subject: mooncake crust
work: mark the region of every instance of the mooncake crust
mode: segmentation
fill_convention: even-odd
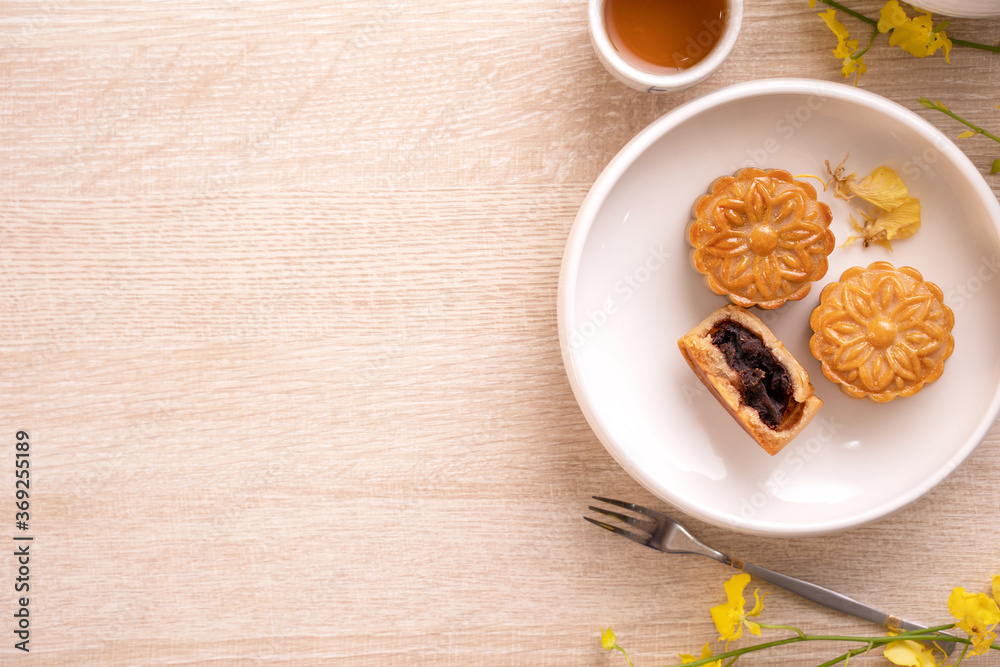
[[[743,308],[730,304],[715,311],[678,341],[680,351],[696,375],[741,427],[770,455],[775,455],[802,431],[823,403],[815,394],[807,373],[801,365],[758,317]],[[789,373],[794,388],[792,397],[796,405],[776,428],[772,429],[762,421],[757,411],[743,402],[738,375],[729,365],[724,354],[712,341],[712,331],[721,321],[732,320],[759,336],[775,358]]]
[[[955,321],[953,311],[945,304],[942,290],[935,284],[925,280],[919,271],[907,266],[896,268],[890,262],[880,261],[865,267],[853,267],[845,271],[838,282],[829,283],[821,292],[819,305],[811,312],[810,325],[814,333],[810,340],[810,353],[821,362],[824,376],[838,385],[846,395],[856,398],[866,398],[880,403],[915,395],[927,384],[937,380],[944,371],[945,362],[954,350],[954,338],[951,333]]]
[[[818,200],[815,188],[808,183],[795,180],[787,170],[748,168],[716,180],[695,203],[686,234],[691,247],[690,258],[695,269],[704,275],[708,287],[718,294],[727,295],[734,304],[745,307],[757,306],[764,309],[778,308],[789,300],[800,300],[810,292],[812,282],[820,279],[827,273],[827,258],[835,246],[835,237],[829,227],[833,215],[828,205]]]

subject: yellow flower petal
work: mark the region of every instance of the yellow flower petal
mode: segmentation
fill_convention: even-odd
[[[843,59],[848,58],[857,50],[858,40],[849,40],[849,30],[836,18],[836,10],[830,9],[818,15],[838,38],[838,44],[832,53],[838,58]]]
[[[820,17],[833,32],[837,36],[840,41],[849,37],[849,31],[836,17],[836,10],[830,7],[826,12],[819,14]]]
[[[973,648],[971,655],[977,655],[985,653],[990,650],[990,645],[997,636],[993,630],[1000,621],[1000,609],[995,601],[984,593],[974,594],[966,592],[963,587],[955,587],[948,599],[948,608],[957,621],[957,626],[969,634]]]
[[[961,133],[957,136],[958,139],[962,139],[971,137],[976,135],[977,133],[972,130],[968,130]]]
[[[749,574],[745,573],[740,573],[732,577],[724,584],[724,588],[727,595],[728,602],[732,605],[737,605],[741,613],[745,602],[743,591],[749,583],[751,578]]]
[[[886,33],[895,28],[905,25],[909,20],[905,12],[899,5],[898,0],[891,0],[885,4],[881,10],[877,28],[882,33]]]
[[[934,659],[933,651],[920,642],[910,640],[891,642],[884,650],[884,655],[892,664],[908,667],[938,667],[939,663]]]
[[[694,661],[712,657],[712,654],[709,643],[705,643],[702,650],[701,654],[697,659],[695,656],[688,654],[679,654],[683,665]],[[721,667],[721,659],[710,663],[706,663],[705,667]]]
[[[896,171],[886,166],[879,166],[867,176],[859,181],[848,181],[847,186],[851,193],[885,210],[891,210],[903,204],[909,198],[907,188],[903,181]]]
[[[601,640],[601,644],[604,649],[609,651],[613,650],[617,643],[617,639],[615,634],[610,627],[602,631]]]
[[[938,32],[941,38],[942,45],[946,61],[950,64],[950,54],[953,44],[951,40],[946,36],[944,30]]]
[[[872,236],[873,240],[882,240],[904,239],[913,235],[921,226],[920,213],[920,204],[918,199],[912,198],[901,205],[886,213],[881,213],[876,217],[872,226],[873,232]]]
[[[719,641],[739,639],[742,635],[742,630],[740,610],[734,609],[732,605],[728,604],[723,604],[715,607],[711,608],[710,613],[713,621],[720,634]]]
[[[755,604],[751,611],[747,613],[747,616],[751,616],[756,617],[760,615],[762,611],[763,607],[763,597],[760,593],[759,589],[754,591]],[[766,592],[764,595],[766,596]]]
[[[1000,574],[997,575],[992,578],[992,590],[994,601],[1000,602]]]

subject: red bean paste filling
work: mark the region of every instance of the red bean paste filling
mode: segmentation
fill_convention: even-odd
[[[730,319],[725,319],[717,323],[712,331],[712,342],[724,355],[728,364],[738,375],[740,382],[739,390],[743,403],[757,411],[762,422],[770,428],[775,430],[781,423],[785,415],[794,405],[792,379],[785,367],[778,362],[759,336],[742,325]]]

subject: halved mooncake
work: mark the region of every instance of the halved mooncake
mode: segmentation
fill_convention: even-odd
[[[815,396],[806,371],[760,319],[745,309],[732,305],[727,305],[713,313],[678,341],[681,352],[697,376],[751,437],[769,454],[774,455],[792,440],[808,424],[823,402]]]

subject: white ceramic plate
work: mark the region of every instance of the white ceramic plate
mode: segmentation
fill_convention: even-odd
[[[1000,16],[1000,0],[921,0],[917,4],[921,9],[954,17],[965,17],[978,18]]]
[[[652,493],[697,518],[735,530],[770,535],[810,535],[832,533],[879,519],[926,494],[971,454],[993,423],[1000,407],[1000,349],[995,336],[1000,317],[1000,205],[975,167],[957,147],[930,124],[894,102],[849,86],[812,80],[776,79],[738,84],[695,99],[655,121],[620,151],[593,185],[571,230],[563,261],[558,297],[560,342],[570,382],[589,424],[619,464]],[[896,169],[922,203],[923,227],[914,237],[894,243],[894,252],[858,243],[832,252],[829,271],[805,299],[759,315],[805,367],[825,404],[808,428],[774,458],[751,440],[698,381],[677,350],[676,340],[728,299],[712,294],[689,262],[684,232],[693,202],[717,177],[750,165],[785,168],[795,174],[825,174],[824,159],[837,164],[850,151],[848,166],[862,176],[881,164]],[[808,351],[809,315],[824,284],[836,280],[846,268],[881,260],[914,267],[942,287],[956,318],[956,347],[942,377],[913,397],[882,404],[848,398],[825,378]],[[820,196],[835,211],[832,227],[840,245],[849,235],[848,205],[821,191]]]

